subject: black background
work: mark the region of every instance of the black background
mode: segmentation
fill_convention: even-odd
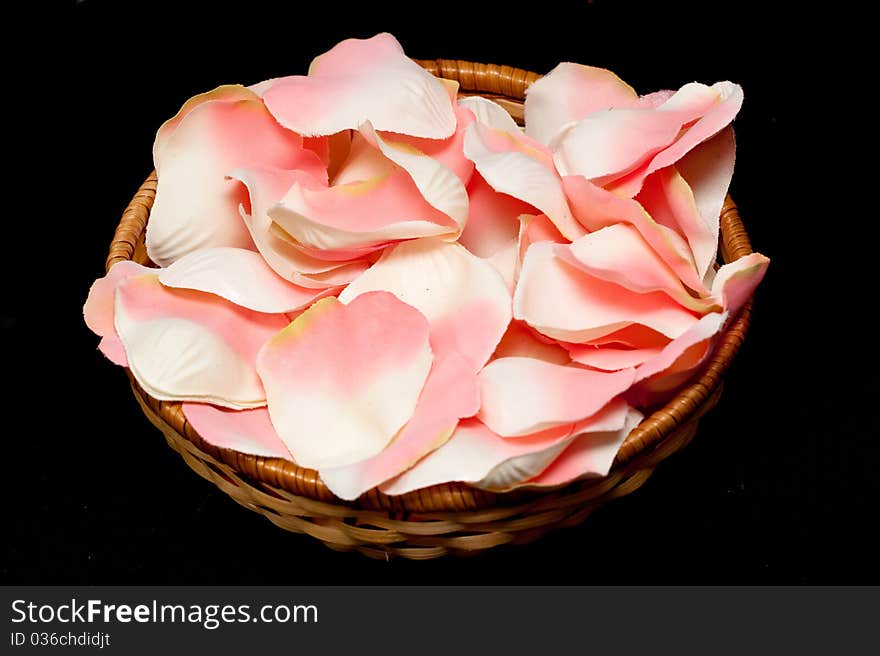
[[[7,62],[23,79],[5,98],[7,108],[25,109],[41,126],[30,132],[16,121],[6,123],[7,137],[24,137],[30,161],[18,160],[18,178],[36,192],[8,193],[12,239],[2,249],[23,263],[8,274],[2,321],[6,388],[2,583],[182,584],[253,584],[880,583],[877,561],[878,439],[875,324],[866,310],[874,302],[854,248],[869,237],[859,226],[874,220],[844,206],[846,196],[870,191],[854,185],[845,166],[824,149],[853,127],[834,112],[841,99],[841,69],[828,57],[821,34],[835,33],[824,15],[772,13],[745,3],[531,2],[520,12],[505,4],[410,2],[405,11],[390,11],[381,3],[243,2],[222,3],[86,0],[53,8],[28,25],[23,49]],[[641,490],[599,511],[578,528],[554,532],[531,546],[500,548],[478,558],[386,563],[331,551],[312,539],[282,532],[257,514],[244,510],[189,470],[138,410],[123,373],[102,357],[80,314],[91,281],[102,274],[107,246],[126,203],[151,168],[151,145],[156,128],[190,96],[224,82],[249,82],[304,71],[312,57],[348,36],[366,37],[380,31],[394,32],[411,56],[457,58],[508,64],[544,72],[563,59],[609,67],[643,93],[692,81],[735,80],[745,87],[745,105],[737,120],[738,160],[732,189],[756,249],[772,257],[771,269],[757,296],[753,328],[730,372],[721,404],[703,420],[697,440],[663,464]]]

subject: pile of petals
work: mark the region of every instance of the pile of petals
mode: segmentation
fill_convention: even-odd
[[[530,87],[526,96],[524,129],[497,103],[478,97],[459,97],[458,84],[433,77],[410,59],[390,34],[345,41],[315,59],[307,74],[269,80],[252,86],[228,85],[194,97],[157,131],[153,153],[159,183],[146,234],[146,248],[155,268],[122,261],[92,285],[84,310],[87,325],[101,338],[99,349],[113,362],[127,367],[145,391],[160,400],[179,401],[191,426],[209,443],[260,456],[285,458],[316,471],[338,498],[354,499],[373,487],[392,495],[456,480],[499,492],[525,486],[557,486],[580,477],[607,475],[618,449],[646,411],[681,388],[705,361],[726,324],[746,302],[765,273],[768,259],[757,253],[720,267],[715,264],[722,205],[733,171],[735,145],[730,125],[742,102],[742,89],[729,81],[640,95],[608,70],[564,62]]]

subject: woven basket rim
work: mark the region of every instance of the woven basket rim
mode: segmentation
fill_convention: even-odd
[[[214,446],[204,441],[184,418],[180,403],[155,400],[127,372],[143,409],[148,404],[160,418],[197,449],[225,463],[242,476],[267,489],[281,489],[319,502],[380,511],[457,513],[530,502],[569,487],[576,493],[590,487],[603,485],[604,478],[588,478],[555,488],[539,489],[521,489],[505,493],[487,492],[463,483],[448,483],[396,496],[388,496],[374,488],[354,502],[345,502],[334,496],[324,484],[316,471],[300,467],[288,460],[256,456]],[[723,375],[741,345],[750,323],[751,305],[750,300],[727,325],[702,372],[667,403],[650,414],[627,437],[617,454],[611,470],[631,469],[637,459],[646,458],[680,425],[701,414],[717,397]],[[512,67],[455,60],[416,60],[434,75],[459,82],[460,89],[498,100],[515,118],[522,119],[521,102],[529,85],[541,77],[536,73]],[[126,209],[114,235],[106,262],[106,271],[119,261],[131,260],[150,265],[143,240],[157,185],[155,170],[140,187]],[[735,204],[728,195],[721,213],[720,255],[725,262],[730,262],[752,253],[751,245]]]

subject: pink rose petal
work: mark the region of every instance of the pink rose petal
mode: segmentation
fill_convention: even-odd
[[[361,260],[354,261],[321,259],[306,253],[304,248],[290,239],[281,231],[274,229],[272,220],[268,215],[268,210],[280,200],[295,181],[302,178],[302,172],[289,171],[278,169],[255,168],[251,169],[235,169],[229,175],[244,184],[249,194],[249,210],[242,205],[239,210],[244,223],[248,229],[259,252],[271,268],[282,278],[302,287],[320,290],[346,284],[369,267],[369,262]]]
[[[543,338],[522,321],[512,321],[493,354],[493,359],[515,357],[521,357],[534,358],[561,365],[569,364],[572,360],[568,352],[557,343]]]
[[[364,293],[378,290],[390,292],[404,302],[419,310],[430,322],[432,348],[438,358],[452,352],[457,353],[471,363],[474,371],[479,370],[488,359],[504,333],[511,318],[511,298],[506,284],[496,269],[488,262],[473,255],[459,244],[432,239],[422,239],[401,243],[385,251],[377,263],[340,293],[339,298],[343,303],[350,303]]]
[[[220,448],[232,449],[240,452],[268,458],[281,458],[292,461],[292,457],[272,425],[267,408],[263,407],[246,410],[231,410],[204,403],[184,402],[182,406],[183,414],[194,429],[206,442]]]
[[[562,246],[548,242],[540,242],[530,245],[525,257],[514,297],[514,317],[524,321],[544,335],[564,342],[579,343],[588,342],[634,324],[643,325],[671,338],[677,337],[697,321],[697,316],[663,292],[637,293],[611,282],[598,278],[556,256]]]
[[[260,254],[254,251],[225,247],[200,250],[190,253],[159,273],[159,282],[168,287],[196,290],[218,295],[240,306],[260,312],[279,314],[303,309],[322,296],[332,292],[333,288],[318,290],[297,286],[283,279],[272,270]]]
[[[476,121],[488,127],[506,132],[510,131],[515,132],[523,132],[508,112],[502,107],[492,100],[478,96],[470,96],[458,100],[458,106],[469,110],[473,115]]]
[[[447,163],[442,162],[435,155],[444,154],[441,144],[433,146],[422,144],[424,151],[417,148],[412,142],[403,139],[395,140],[395,135],[380,135],[368,123],[361,126],[360,131],[371,145],[375,146],[384,156],[407,172],[421,195],[428,204],[454,221],[458,229],[449,237],[457,238],[468,219],[468,195],[461,177],[466,169],[468,180],[473,170],[461,152],[461,135],[449,147],[449,152],[459,152],[460,163],[452,163],[447,156]],[[448,164],[455,166],[459,172],[451,168]]]
[[[487,258],[491,257],[517,239],[520,228],[518,217],[522,214],[534,214],[535,208],[512,196],[495,191],[480,174],[475,174],[467,188],[469,199],[469,213],[467,223],[459,240],[469,251],[480,257]]]
[[[316,469],[349,465],[374,456],[382,451],[412,416],[432,362],[428,323],[418,311],[387,293],[378,292],[363,295],[346,306],[332,296],[319,300],[267,343],[258,356],[257,366],[266,390],[269,411],[273,425],[299,465]]]
[[[597,432],[584,432],[576,436],[561,454],[543,471],[538,475],[523,484],[528,487],[545,487],[562,485],[587,476],[606,476],[610,470],[618,451],[628,435],[641,421],[644,415],[630,407],[622,429]]]
[[[496,433],[505,437],[516,437],[583,420],[592,416],[616,396],[629,388],[634,379],[634,370],[628,370],[612,373],[593,371],[570,365],[562,365],[527,357],[506,357],[493,360],[480,373],[482,404],[477,417]]]
[[[615,180],[607,187],[620,195],[631,197],[638,193],[645,179],[652,173],[668,166],[675,164],[690,152],[727,127],[738,113],[743,101],[743,92],[741,86],[728,82],[718,82],[710,88],[717,94],[718,100],[703,115],[684,130],[675,142],[648,159],[626,175]]]
[[[238,306],[218,296],[201,292],[166,288],[159,282],[158,275],[147,274],[128,278],[117,286],[115,305],[115,326],[128,358],[130,370],[141,386],[153,397],[162,400],[207,402],[236,409],[257,407],[265,404],[265,393],[255,368],[257,353],[267,340],[288,324],[284,315],[258,313]]]
[[[361,182],[325,187],[314,184],[304,179],[296,180],[281,201],[269,210],[269,216],[295,240],[314,250],[309,252],[314,256],[319,251],[343,251],[368,247],[380,247],[390,241],[442,235],[458,235],[459,226],[454,220],[428,203],[408,173],[399,167],[384,176]]]
[[[551,153],[546,147],[518,132],[504,132],[475,122],[466,129],[464,141],[464,154],[474,162],[476,169],[491,187],[498,192],[507,194],[535,207],[548,216],[564,236],[571,240],[586,234],[584,228],[575,220],[569,207],[560,177],[554,166]]]
[[[751,296],[757,286],[763,278],[769,265],[769,258],[759,253],[752,253],[731,263],[726,264],[719,269],[713,282],[712,291],[714,298],[723,304],[724,309],[732,315],[736,315],[740,309]]]
[[[384,32],[369,39],[350,39],[343,41],[315,59],[307,76],[293,76],[276,80],[263,96],[266,105],[282,125],[303,135],[330,135],[346,129],[355,129],[368,120],[377,130],[392,131],[419,137],[443,139],[452,135],[455,129],[456,117],[446,89],[440,81],[407,57],[394,37]]]
[[[711,299],[701,299],[692,297],[676,275],[650,247],[632,225],[620,222],[588,234],[569,245],[562,245],[556,248],[556,256],[571,265],[596,278],[617,284],[629,290],[642,294],[661,291],[685,307],[700,313],[718,308]]]
[[[619,196],[579,176],[568,176],[563,179],[563,184],[573,212],[579,223],[590,231],[594,231],[619,223],[628,223],[634,226],[659,257],[670,267],[684,284],[700,294],[707,293],[697,269],[693,254],[686,240],[675,230],[654,220],[644,207],[635,200]]]
[[[425,457],[409,470],[379,487],[386,494],[397,495],[440,484],[457,481],[470,483],[483,488],[501,491],[514,488],[540,474],[571,442],[576,435],[620,430],[624,427],[629,409],[625,402],[617,400],[588,420],[575,425],[570,424],[515,439],[506,439],[498,435],[478,419],[470,419],[461,421],[449,441]]]
[[[114,323],[114,308],[116,287],[123,281],[130,277],[150,273],[151,269],[130,261],[122,261],[115,264],[105,276],[95,281],[92,285],[83,308],[84,317],[86,324],[94,333],[102,338],[97,348],[114,364],[127,367],[128,361],[122,344],[119,340]]]
[[[681,158],[674,166],[692,192],[697,211],[702,220],[702,225],[693,219],[693,227],[683,226],[683,231],[691,246],[696,262],[709,261],[709,265],[706,269],[704,281],[707,285],[712,283],[709,279],[713,274],[711,266],[715,258],[720,228],[720,217],[733,174],[735,158],[735,141],[733,129],[728,126],[713,137],[705,141]],[[705,253],[712,253],[711,257],[701,255],[701,251]]]
[[[448,440],[461,418],[473,416],[479,408],[480,400],[477,378],[468,362],[453,353],[441,360],[435,360],[421,393],[412,417],[384,450],[371,458],[343,467],[325,468],[320,471],[321,478],[332,492],[343,499],[353,500],[368,490],[398,475],[410,467],[427,454],[439,447]]]
[[[301,137],[281,127],[272,117],[257,96],[243,87],[239,87],[236,95],[225,86],[215,92],[198,97],[198,104],[190,107],[181,119],[171,119],[175,127],[160,130],[157,140],[155,165],[159,180],[146,234],[146,247],[151,260],[162,266],[168,265],[192,251],[215,246],[253,248],[253,241],[239,214],[244,195],[241,185],[226,176],[236,168],[258,166],[321,171],[323,165],[314,153],[303,149]]]
[[[601,110],[631,107],[638,101],[638,94],[616,75],[605,69],[564,62],[557,65],[553,70],[530,86],[526,93],[525,108],[526,132],[533,138],[548,145],[563,127]]]

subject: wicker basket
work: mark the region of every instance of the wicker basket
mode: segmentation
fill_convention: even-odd
[[[281,459],[258,457],[206,444],[185,420],[179,403],[160,401],[149,396],[129,375],[134,394],[145,415],[162,431],[168,443],[196,473],[209,480],[243,506],[258,512],[283,529],[310,535],[339,551],[357,550],[369,556],[385,559],[393,555],[411,559],[428,559],[450,554],[469,554],[502,544],[529,542],[553,528],[577,525],[601,504],[639,489],[659,462],[687,445],[694,435],[700,416],[718,401],[723,375],[743,340],[750,320],[750,302],[727,328],[704,371],[667,404],[649,416],[626,438],[608,477],[586,479],[552,490],[493,494],[462,484],[447,484],[392,497],[373,489],[354,502],[341,502],[324,486],[317,473]],[[540,76],[534,73],[509,67],[448,60],[419,61],[432,74],[458,81],[464,94],[477,93],[497,101],[521,122],[525,89]],[[144,234],[158,181],[154,173],[145,181],[128,206],[115,233],[107,261],[107,268],[124,259],[150,265],[144,246]],[[728,262],[753,252],[733,201],[727,199],[721,215],[721,258]]]

